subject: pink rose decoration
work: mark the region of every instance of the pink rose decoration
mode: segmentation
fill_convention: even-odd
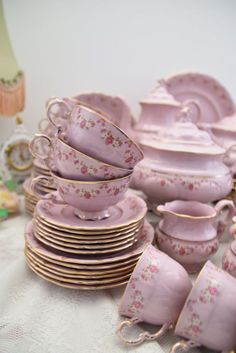
[[[113,137],[110,135],[105,139],[105,143],[108,145],[113,143]]]
[[[80,126],[82,129],[85,127],[86,123],[87,122],[83,119],[82,121],[81,119]]]
[[[87,166],[83,165],[81,168],[82,175],[83,174],[87,174],[88,170]]]
[[[85,191],[84,196],[86,199],[90,199],[91,195],[90,192],[86,192]]]

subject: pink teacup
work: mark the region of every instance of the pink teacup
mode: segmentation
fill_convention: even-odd
[[[52,124],[62,130],[65,136],[66,140],[72,147],[81,151],[82,152],[109,164],[115,165],[119,167],[129,169],[134,167],[139,161],[143,159],[143,154],[139,147],[119,128],[98,112],[86,106],[80,104],[74,105],[72,108],[65,100],[55,99],[49,103],[47,110],[47,115]],[[53,113],[53,108],[58,105],[64,107],[66,111],[65,116],[68,118],[66,124],[61,124],[57,117]]]
[[[62,177],[70,179],[92,181],[113,179],[123,177],[131,173],[133,170],[121,168],[107,164],[91,157],[73,148],[63,140],[59,133],[53,139],[41,134],[36,134],[30,144],[30,150],[34,157],[45,161],[49,169],[59,173]],[[38,153],[38,143],[41,145],[48,145],[48,148],[44,148],[44,153]]]
[[[184,304],[186,298],[192,286],[191,282],[185,269],[179,264],[168,256],[151,245],[149,245],[140,258],[134,270],[126,288],[119,307],[119,314],[132,318],[122,322],[118,328],[117,333],[121,340],[130,345],[136,345],[141,343],[146,340],[155,340],[161,337],[177,320],[179,314]],[[144,322],[156,325],[163,325],[157,333],[153,334],[146,332],[141,333],[136,340],[129,340],[123,336],[122,330],[126,327],[130,327],[139,322]]]
[[[234,240],[231,244],[229,248],[225,251],[222,261],[222,268],[234,277],[236,278],[236,240]]]
[[[216,267],[209,260],[201,271],[187,299],[181,312],[175,328],[175,334],[186,338],[188,341],[179,342],[173,346],[171,353],[181,350],[186,352],[192,347],[202,345],[210,349],[220,351],[230,351],[236,349],[236,307],[235,303],[236,293],[236,279],[221,269]]]
[[[44,180],[47,184],[55,183],[59,194],[65,203],[74,207],[75,207],[75,214],[82,219],[89,219],[93,220],[97,219],[101,219],[109,217],[109,208],[123,199],[128,188],[132,174],[132,173],[122,178],[102,181],[82,181],[66,179],[59,176],[58,174],[51,172],[52,177],[40,176],[33,179],[31,183],[31,187],[35,194],[42,199],[42,195],[37,191],[37,185]],[[47,199],[51,196],[46,196]]]

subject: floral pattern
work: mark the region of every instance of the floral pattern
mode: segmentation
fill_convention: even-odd
[[[76,123],[82,129],[88,130],[97,127],[99,128],[98,134],[100,134],[101,138],[104,142],[106,146],[110,146],[115,149],[122,148],[123,157],[124,161],[127,165],[127,167],[132,167],[142,159],[142,153],[140,152],[137,153],[137,147],[134,148],[134,142],[124,137],[122,133],[118,134],[113,132],[109,125],[105,119],[101,118],[92,119],[79,113],[77,118]]]
[[[205,309],[201,305],[206,306],[211,304],[215,305],[215,299],[220,295],[220,291],[221,287],[219,283],[212,278],[210,278],[206,281],[205,288],[200,290],[195,298],[191,298],[187,301],[185,309],[185,314],[187,318],[186,323],[183,328],[182,333],[184,336],[191,337],[191,339],[197,339],[202,332],[204,332],[203,321],[201,317],[201,311],[208,310],[207,306]],[[210,273],[209,271],[209,275],[211,275]]]
[[[189,241],[180,240],[164,234],[158,231],[158,241],[161,249],[167,253],[174,258],[179,259],[179,257],[189,257],[194,254],[198,254],[206,259],[210,256],[214,254],[217,250],[219,246],[218,238],[217,237],[212,240],[208,241],[195,242]]]
[[[113,186],[112,183],[106,183],[102,184],[98,187],[91,187],[87,188],[82,186],[80,187],[74,183],[69,184],[65,185],[60,185],[58,188],[60,194],[64,195],[73,193],[78,196],[88,200],[88,199],[95,198],[98,196],[116,196],[122,193],[124,193],[127,188],[127,180],[126,180],[118,186],[116,182]]]
[[[140,280],[145,282],[150,282],[148,281],[153,280],[155,275],[159,272],[158,259],[158,255],[156,250],[151,247],[149,247],[145,250],[148,252],[148,261],[145,267],[142,267],[140,271],[138,272],[136,276],[131,277],[131,279],[129,283],[129,287],[132,289],[129,302],[127,309],[130,315],[135,315],[139,314],[144,307],[144,298],[142,290],[143,289],[143,285],[141,285],[141,290],[139,284],[140,284]]]
[[[54,160],[57,161],[64,162],[68,161],[73,169],[78,172],[83,176],[90,176],[92,177],[97,176],[98,178],[111,179],[119,177],[124,175],[123,171],[116,167],[115,174],[113,168],[106,164],[104,164],[95,160],[91,162],[85,160],[82,154],[79,159],[77,150],[63,148],[65,149],[63,150],[59,141],[55,140],[54,151]]]
[[[235,256],[229,248],[224,255],[223,257],[222,264],[223,269],[229,273],[234,277],[236,277],[236,260]]]

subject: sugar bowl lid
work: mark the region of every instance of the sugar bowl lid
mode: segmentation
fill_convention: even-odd
[[[148,97],[140,101],[140,104],[151,104],[164,105],[180,107],[181,105],[181,103],[174,98],[167,90],[164,80],[159,80],[156,87],[149,93]]]
[[[184,107],[181,111],[179,118],[173,125],[161,131],[158,136],[151,140],[143,139],[141,141],[141,145],[148,146],[160,150],[180,152],[211,155],[216,155],[225,153],[225,150],[214,142],[208,132],[199,129],[194,123],[190,121],[189,113],[190,111],[188,107]]]
[[[235,114],[231,116],[228,116],[222,119],[216,123],[214,124],[212,124],[212,128],[214,129],[227,131],[236,132],[236,114]]]

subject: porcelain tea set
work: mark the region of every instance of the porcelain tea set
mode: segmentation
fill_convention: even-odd
[[[139,121],[135,122],[126,103],[120,98],[96,93],[80,94],[70,98],[51,98],[47,103],[47,120],[40,123],[41,133],[36,134],[29,147],[35,159],[35,178],[27,182],[25,190],[36,198],[33,220],[27,225],[25,233],[25,252],[28,266],[39,276],[55,284],[68,288],[89,290],[111,288],[127,284],[119,308],[119,314],[128,317],[118,327],[117,336],[129,346],[161,338],[168,330],[174,330],[174,334],[185,338],[172,347],[171,352],[184,351],[202,345],[208,348],[223,351],[231,351],[236,349],[236,308],[234,304],[236,293],[236,239],[227,249],[222,260],[222,269],[218,268],[208,259],[218,251],[223,231],[236,238],[236,211],[233,200],[227,197],[233,188],[236,157],[234,152],[236,124],[234,103],[225,88],[214,79],[206,75],[194,73],[174,75],[161,81],[146,99],[141,100],[141,113]],[[135,339],[128,339],[126,330],[141,322],[162,326],[156,333],[143,332]],[[128,190],[130,186],[143,192],[149,207],[156,215],[158,222],[154,230],[145,218],[147,211],[147,206],[143,199]],[[193,285],[188,273],[198,273],[197,279]],[[152,245],[154,240],[159,250]]]

